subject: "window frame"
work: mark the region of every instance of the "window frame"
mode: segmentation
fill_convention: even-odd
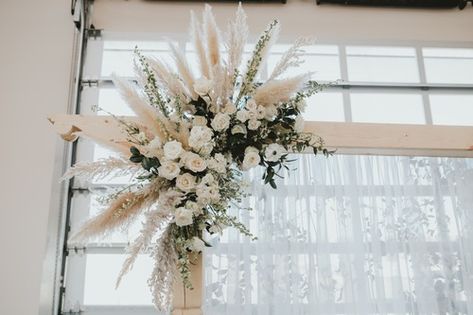
[[[318,132],[323,128],[337,131],[331,137],[338,138],[337,134],[351,134],[357,130],[365,134],[371,134],[380,128],[386,130],[381,133],[388,135],[394,132],[401,136],[421,131],[420,137],[433,133],[435,135],[445,134],[457,137],[464,133],[473,135],[473,127],[443,126],[433,126],[432,121],[428,91],[461,91],[473,89],[473,84],[437,84],[427,83],[425,79],[425,69],[419,59],[422,53],[421,46],[416,46],[416,56],[419,66],[421,83],[410,83],[348,82],[347,63],[345,47],[349,45],[364,45],[368,42],[353,42],[338,43],[341,79],[345,81],[326,88],[330,91],[341,91],[344,98],[345,122],[308,122],[309,130]],[[379,124],[353,123],[351,114],[350,91],[359,91],[364,89],[383,90],[421,90],[422,94],[426,121],[426,125]],[[104,40],[114,39],[117,35],[104,33],[103,37],[95,40],[89,38],[87,45],[87,57],[84,66],[84,76],[81,83],[82,89],[78,110],[85,115],[93,115],[91,108],[98,100],[98,88],[111,88],[112,84],[110,78],[91,75],[97,69],[101,69],[103,46]],[[367,144],[362,145],[356,143],[351,146],[342,146],[338,153],[353,154],[406,155],[425,156],[458,156],[473,157],[473,151],[458,150],[449,148],[425,149],[418,147],[401,147],[395,148],[374,146]],[[84,294],[83,289],[84,282],[79,280],[84,278],[85,272],[85,259],[67,266],[64,275],[66,279],[83,285],[72,288],[66,287],[64,302],[70,297],[79,297],[83,300]],[[132,311],[136,314],[156,314],[153,306],[93,306],[87,305],[87,314],[96,315],[115,314],[113,315],[128,314]],[[97,244],[92,244],[87,246],[87,254],[100,253],[122,253],[127,243],[104,247]],[[93,154],[89,146],[89,150],[82,148],[76,150],[76,160],[86,160],[91,158]],[[67,246],[68,255],[82,255],[86,253],[86,248],[74,247]],[[76,183],[71,188],[73,194],[85,189]],[[60,312],[76,311],[75,305],[65,306]],[[68,221],[81,222],[85,217],[67,217]],[[178,38],[179,47],[184,48],[186,43],[185,38]],[[325,41],[316,44],[329,45],[335,43]],[[412,45],[408,42],[399,42],[400,46]],[[457,43],[458,47],[465,47],[466,43]],[[370,46],[383,44],[370,42]],[[350,138],[345,143],[349,143],[354,140]],[[70,264],[71,259],[63,258]],[[416,43],[416,45],[425,45],[426,43]],[[450,48],[456,44],[448,43]],[[444,43],[435,43],[439,47]],[[395,46],[391,41],[388,46]],[[73,202],[70,196],[68,203]],[[83,304],[79,303],[79,311]],[[431,47],[434,43],[427,43]],[[78,147],[83,147],[79,142]]]

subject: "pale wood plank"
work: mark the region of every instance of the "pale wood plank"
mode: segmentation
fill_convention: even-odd
[[[388,124],[355,123],[333,122],[306,122],[305,131],[314,133],[324,138],[327,146],[338,149],[342,152],[349,152],[353,149],[357,149],[357,153],[363,153],[363,149],[379,149],[380,154],[411,155],[417,151],[421,154],[427,151],[447,151],[455,155],[461,155],[470,156],[473,152],[473,127]],[[111,146],[117,150],[128,154],[128,146],[126,142],[126,136],[121,130],[120,126],[113,118],[105,116],[60,115],[53,115],[49,119],[58,133],[67,141],[73,141],[80,135],[100,140],[103,144]],[[134,117],[122,117],[128,121],[134,121]]]
[[[203,273],[202,256],[203,255],[199,254],[196,259],[194,263],[190,268],[191,274],[190,280],[193,285],[193,289],[191,290],[185,288],[182,282],[178,279],[175,283],[173,291],[174,291],[174,298],[172,315],[202,315],[201,306],[202,308],[203,288]]]

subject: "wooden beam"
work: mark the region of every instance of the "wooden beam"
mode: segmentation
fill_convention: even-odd
[[[350,153],[367,154],[365,153],[396,155],[430,155],[473,156],[473,127],[458,126],[388,124],[329,122],[312,122],[306,122],[305,131],[314,133],[324,138],[327,147],[336,148],[341,153]],[[73,141],[80,135],[98,140],[102,144],[107,145],[119,151],[121,150],[127,154],[128,146],[126,140],[126,134],[122,132],[120,125],[113,118],[106,116],[58,115],[53,115],[49,119],[58,133],[67,141]],[[134,117],[122,117],[127,121],[134,121]]]
[[[173,289],[174,294],[173,309],[171,315],[202,315],[202,311],[201,309],[203,300],[203,273],[202,256],[203,255],[199,254],[194,264],[192,264],[190,268],[191,274],[190,280],[193,285],[193,289],[191,290],[185,288],[182,282],[181,283],[178,278]]]

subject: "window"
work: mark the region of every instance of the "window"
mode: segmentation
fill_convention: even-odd
[[[244,283],[234,284],[247,287],[256,286],[261,277],[269,277],[261,269],[261,260],[268,256],[258,256],[265,246],[276,246],[284,254],[284,243],[288,237],[300,237],[287,265],[276,264],[274,268],[304,269],[312,277],[299,281],[298,311],[303,312],[311,300],[306,293],[316,288],[307,284],[310,280],[328,287],[325,298],[333,302],[331,314],[346,314],[357,298],[355,290],[343,292],[345,280],[356,289],[356,277],[349,277],[347,273],[356,272],[344,265],[349,261],[359,259],[354,248],[351,252],[349,246],[362,247],[373,242],[375,234],[368,234],[371,240],[363,240],[355,220],[363,220],[362,228],[371,233],[377,232],[371,225],[374,216],[383,216],[382,211],[405,209],[382,197],[387,193],[393,193],[396,197],[411,180],[425,181],[422,174],[399,179],[407,168],[415,168],[415,172],[423,170],[422,160],[396,157],[373,159],[339,157],[342,167],[325,164],[321,166],[332,167],[336,176],[323,171],[321,183],[310,177],[316,162],[304,158],[298,168],[308,172],[290,180],[283,187],[286,199],[271,195],[263,201],[253,197],[247,202],[265,208],[284,237],[262,235],[263,243],[252,244],[231,233],[226,234],[222,240],[222,245],[208,254],[206,277],[207,283],[225,278],[243,279]],[[339,45],[321,43],[308,47],[306,62],[302,68],[293,70],[292,75],[301,70],[316,69],[314,79],[326,82],[343,79],[311,98],[307,105],[306,119],[312,121],[452,125],[473,126],[473,47],[445,48],[432,46],[410,45],[389,46],[353,44]],[[85,248],[78,244],[69,243],[64,304],[64,311],[85,308],[88,314],[154,314],[146,282],[151,266],[151,260],[144,254],[118,290],[114,289],[115,280],[124,257],[124,248],[136,235],[140,228],[139,223],[126,230],[86,244]],[[88,58],[84,78],[90,80],[92,86],[85,85],[82,94],[81,113],[91,115],[91,107],[95,104],[118,115],[132,115],[117,94],[109,80],[113,71],[122,76],[133,78],[132,51],[136,45],[146,54],[167,58],[167,44],[161,41],[124,41],[111,39],[105,33],[103,38],[89,41]],[[372,256],[382,260],[375,262],[385,266],[381,284],[375,281],[367,282],[370,299],[387,299],[386,309],[377,311],[400,315],[404,309],[412,312],[412,305],[406,308],[396,307],[402,297],[400,285],[408,285],[412,275],[413,262],[401,252],[396,256]],[[106,193],[110,188],[126,184],[126,178],[88,183],[76,181],[73,190],[70,224],[73,232],[81,222],[98,211],[96,198],[89,192]],[[226,308],[220,301],[226,301],[229,307],[241,304],[248,309],[235,308],[235,312],[256,312],[259,306],[262,313],[271,314],[271,305],[258,305],[256,301],[265,301],[264,292],[223,288],[217,286],[206,293],[211,312],[218,314]],[[397,200],[402,203],[414,202],[419,211],[413,215],[427,214],[435,198],[443,196],[451,203],[447,190],[449,186],[444,183],[439,194],[434,194],[435,183],[429,182],[420,187],[409,200]],[[80,138],[77,150],[77,160],[95,160],[111,154],[106,150]],[[352,207],[359,213],[349,219],[342,205],[354,201],[345,195],[348,187],[353,184],[359,185],[359,192],[350,191],[358,196],[362,204]],[[219,272],[235,261],[236,257],[225,253],[231,250],[247,260],[248,266],[238,270],[230,269],[237,274]],[[266,77],[288,45],[282,44],[276,46],[261,75]],[[263,219],[251,216],[241,218],[256,234],[269,232],[261,227]],[[319,266],[324,269],[318,275],[310,274],[310,266],[319,253],[323,253]],[[275,212],[279,203],[297,207],[301,217],[287,211]],[[349,183],[352,165],[363,175],[359,182]],[[372,266],[362,260],[355,264],[359,276]],[[191,47],[182,39],[175,42],[191,57],[194,53]],[[316,251],[305,253],[307,241],[304,237],[317,241]],[[315,183],[320,197],[310,197],[299,191],[308,191]],[[397,165],[392,173],[381,173],[382,164]],[[434,166],[423,174],[427,177],[444,178],[433,171]],[[315,207],[327,209],[325,214],[308,212]],[[390,179],[386,189],[373,181]],[[300,228],[302,219],[317,225]],[[323,215],[321,221],[310,220],[309,215]],[[277,222],[294,222],[293,226],[277,226]],[[453,204],[446,211],[453,222]],[[285,287],[271,287],[276,292],[283,292]],[[395,274],[389,273],[390,268],[402,268]],[[390,259],[401,259],[406,265],[395,263]],[[458,164],[471,169],[469,161]],[[372,167],[376,174],[368,174],[367,169]],[[382,210],[379,214],[372,210],[375,206]],[[464,303],[466,297],[460,296],[457,301]],[[447,165],[450,160],[446,159],[439,162]],[[427,163],[440,163],[434,159]],[[261,192],[257,186],[252,191]],[[295,272],[294,277],[304,276]],[[282,300],[284,305],[292,301]],[[327,278],[318,278],[325,273]],[[238,277],[239,272],[247,276]],[[368,306],[361,313],[368,312]],[[450,239],[456,240],[455,233]]]

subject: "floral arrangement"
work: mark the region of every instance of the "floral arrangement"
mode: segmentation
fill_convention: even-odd
[[[201,71],[197,77],[190,68],[182,52],[170,44],[177,71],[173,72],[170,66],[157,59],[146,57],[136,50],[135,65],[138,87],[115,76],[114,83],[129,106],[137,116],[133,119],[113,116],[120,125],[127,139],[126,143],[104,143],[122,154],[120,158],[112,157],[95,162],[78,163],[67,172],[65,177],[82,176],[90,179],[127,174],[134,178],[128,186],[104,198],[105,208],[100,214],[86,222],[74,238],[80,240],[103,235],[127,225],[141,215],[145,217],[140,235],[128,248],[129,253],[117,282],[130,270],[139,253],[150,249],[155,261],[155,267],[149,281],[157,308],[164,310],[172,304],[172,288],[174,280],[179,273],[185,286],[191,288],[189,269],[196,254],[208,246],[208,238],[223,231],[227,227],[235,228],[248,237],[255,238],[247,228],[227,212],[230,207],[237,207],[245,194],[242,172],[258,166],[266,169],[262,180],[276,189],[275,179],[283,168],[289,169],[289,152],[301,152],[307,149],[329,155],[320,137],[303,132],[304,121],[301,115],[305,106],[305,99],[322,89],[322,85],[309,80],[310,74],[280,78],[287,69],[301,64],[302,47],[310,43],[308,39],[300,39],[283,55],[266,82],[256,82],[257,76],[271,46],[276,40],[279,30],[279,21],[272,21],[257,42],[244,70],[239,72],[248,32],[245,13],[240,5],[224,36],[225,56],[221,51],[220,33],[209,6],[205,7],[201,24],[192,13],[191,34]]]

